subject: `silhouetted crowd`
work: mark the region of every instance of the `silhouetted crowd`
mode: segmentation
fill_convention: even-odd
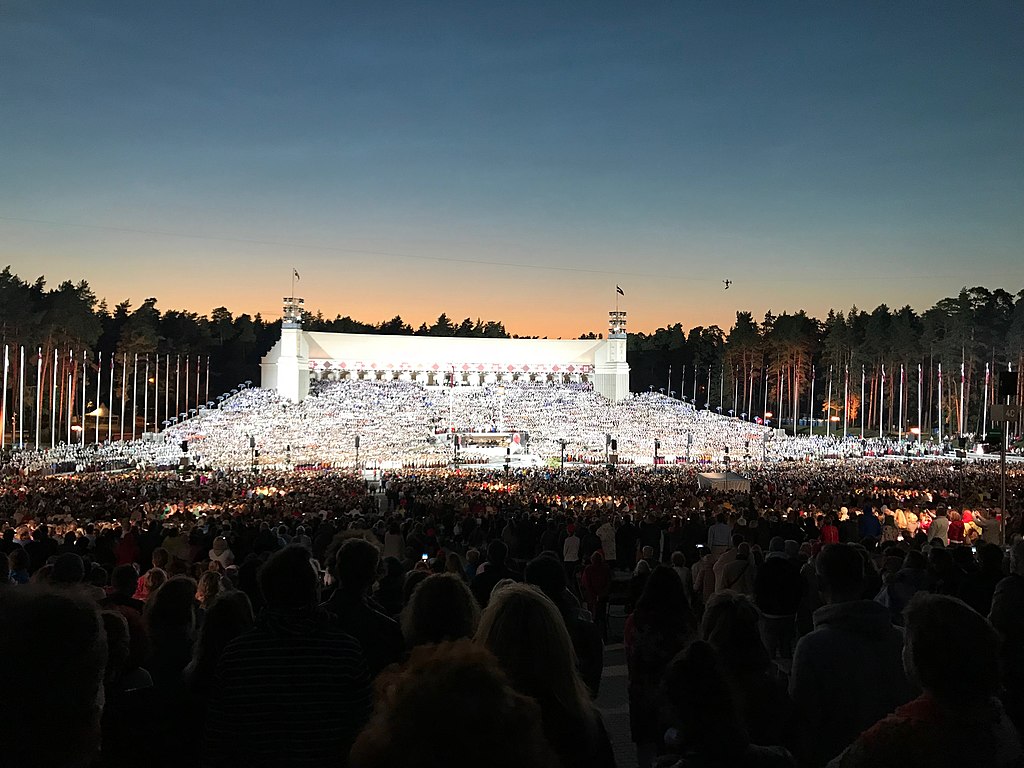
[[[627,662],[630,733],[641,766],[1024,766],[1019,727],[1024,723],[1024,542],[1017,541],[1019,477],[1013,476],[1008,514],[997,508],[988,470],[919,463],[844,461],[827,471],[797,464],[759,470],[747,495],[697,490],[694,471],[391,472],[378,488],[351,474],[291,473],[258,477],[221,473],[187,482],[169,472],[7,482],[0,489],[0,639],[8,713],[0,727],[2,764],[16,766],[565,766],[615,766],[612,741],[597,706],[607,640],[622,635]]]

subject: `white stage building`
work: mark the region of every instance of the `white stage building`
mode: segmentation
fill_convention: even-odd
[[[427,385],[477,386],[517,381],[591,384],[596,391],[614,403],[629,397],[629,368],[626,358],[626,312],[617,310],[609,313],[609,337],[595,340],[567,340],[443,337],[312,332],[302,330],[303,299],[285,298],[281,338],[261,361],[261,388],[275,390],[293,402],[300,402],[308,395],[310,380],[340,380],[345,379],[414,381]]]

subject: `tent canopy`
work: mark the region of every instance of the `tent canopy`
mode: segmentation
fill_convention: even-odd
[[[750,479],[731,471],[721,473],[701,473],[697,476],[699,488],[726,491],[732,491],[749,493],[750,489]]]

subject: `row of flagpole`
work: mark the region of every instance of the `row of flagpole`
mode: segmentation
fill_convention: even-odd
[[[956,434],[963,435],[972,432],[967,426],[966,365],[961,362],[958,403],[954,412],[948,415],[956,417]],[[904,426],[910,415],[909,409],[905,409],[904,395],[910,384],[904,364],[900,364],[896,425],[898,439],[904,438]],[[917,382],[917,407],[916,438],[920,443],[924,431],[923,394],[924,365],[919,363]],[[992,378],[992,366],[986,362],[980,433],[985,434],[988,430],[988,409]],[[849,433],[849,366],[845,365],[843,373],[843,402],[842,435],[845,440]],[[939,442],[943,440],[944,414],[942,364],[937,365],[938,411],[937,429]],[[880,371],[878,408],[879,434],[885,434],[885,390],[886,370],[883,363]],[[862,439],[865,434],[866,365],[862,365],[859,410],[859,432]],[[740,413],[738,368],[737,368],[733,370],[734,388],[732,413]],[[817,378],[816,366],[811,365],[809,405],[813,424],[814,392]],[[826,404],[832,404],[833,376],[833,365],[828,368]],[[752,413],[754,373],[751,368],[746,413]],[[724,408],[724,385],[726,370],[723,363],[720,378],[719,407]],[[693,402],[697,405],[698,379],[697,366],[693,366]],[[832,410],[837,406],[831,406],[825,420],[826,436],[830,436],[832,429]],[[712,368],[708,366],[706,403],[710,403]],[[685,396],[687,365],[682,365],[681,396]],[[778,395],[780,413],[782,408],[782,376],[780,372]],[[764,378],[765,386],[764,408],[767,413],[768,377],[761,374]],[[668,374],[668,393],[672,392],[672,368],[670,364]],[[795,410],[799,410],[799,394],[793,392]],[[890,401],[890,422],[892,419],[892,405]]]
[[[164,357],[164,377],[163,420],[160,419],[160,355],[142,355],[143,386],[142,431],[146,432],[151,423],[149,397],[151,387],[153,392],[152,424],[154,431],[159,431],[163,424],[183,413],[187,414],[209,401],[210,357],[205,355],[205,383],[203,377],[203,356],[186,355],[183,370],[181,354],[175,355],[174,412],[170,410],[170,379],[171,355],[167,352]],[[50,388],[50,448],[56,448],[58,430],[66,420],[66,444],[71,445],[73,433],[75,376],[81,374],[78,442],[83,446],[87,440],[87,380],[90,366],[95,370],[96,390],[93,443],[101,442],[100,410],[104,380],[103,352],[98,352],[95,364],[90,361],[88,352],[83,350],[80,364],[75,351],[67,350],[67,362],[62,366],[59,350],[54,349]],[[24,346],[5,344],[3,355],[3,384],[0,401],[0,450],[6,448],[8,425],[11,430],[12,444],[25,448],[25,376],[27,355]],[[131,398],[126,397],[127,391],[129,354],[121,354],[120,414],[118,440],[126,437],[125,422],[127,403],[131,401],[131,440],[137,439],[138,399],[140,355],[132,353]],[[36,358],[36,388],[34,449],[41,449],[43,395],[43,352],[40,346]],[[114,440],[113,409],[115,390],[116,354],[109,357],[106,441]],[[67,408],[58,407],[58,372],[66,373]],[[18,391],[8,394],[13,352],[18,356]],[[180,388],[183,371],[185,381],[184,394]],[[154,366],[154,377],[149,376],[151,361]],[[205,384],[205,396],[200,395]],[[195,381],[192,386],[193,368]]]

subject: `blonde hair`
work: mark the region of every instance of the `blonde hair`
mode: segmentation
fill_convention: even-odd
[[[579,727],[596,728],[595,719],[588,692],[577,669],[575,652],[564,619],[555,604],[539,590],[529,585],[513,584],[495,592],[482,616],[475,640],[485,646],[497,657],[516,690],[537,700],[543,710],[545,730],[557,752],[559,737],[571,732],[577,740]],[[577,727],[567,729],[569,723]]]

